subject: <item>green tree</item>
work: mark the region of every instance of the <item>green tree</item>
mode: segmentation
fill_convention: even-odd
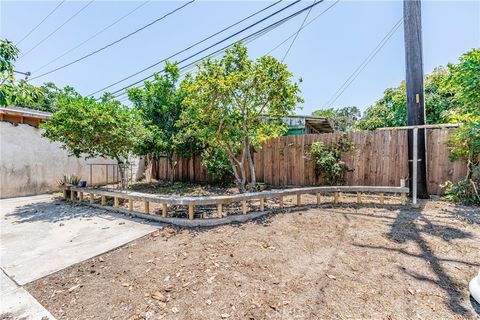
[[[453,133],[450,141],[453,159],[463,159],[467,160],[468,169],[466,178],[470,179],[475,167],[480,165],[480,49],[473,49],[460,57],[458,64],[449,64],[450,75],[445,85],[454,93],[453,100],[459,107],[451,111],[450,116],[451,122],[462,123],[461,127]]]
[[[407,122],[406,91],[405,83],[403,80],[400,85],[396,87],[386,89],[382,98],[373,105],[367,108],[360,120],[355,123],[355,129],[372,130],[383,127],[390,127],[405,126]],[[450,111],[458,108],[458,104],[454,103],[452,91],[445,84],[451,71],[443,67],[438,67],[430,74],[426,76],[424,85],[425,94],[426,122],[429,124],[435,124],[448,122]]]
[[[73,88],[68,86],[62,89],[59,88],[54,84],[50,82],[46,83],[40,87],[35,86],[28,83],[24,79],[18,80],[15,79],[13,68],[19,53],[19,49],[11,42],[5,39],[0,41],[0,106],[8,106],[10,105],[50,112],[55,112],[57,99],[61,96],[78,97],[79,95]]]
[[[20,100],[26,104],[30,104],[41,96],[41,89],[29,84],[24,80],[16,81],[14,74],[14,64],[18,56],[20,51],[13,43],[6,39],[0,39],[0,106],[17,105],[18,107]]]
[[[313,112],[312,115],[317,116],[325,117],[329,119],[333,126],[334,130],[343,132],[351,130],[356,122],[360,119],[361,115],[360,111],[357,107],[353,106],[333,109],[335,108],[320,109]]]
[[[147,156],[147,163],[149,167],[147,171],[151,169],[151,165],[153,157],[166,156],[171,170],[170,180],[173,182],[174,175],[173,174],[176,163],[173,156],[189,156],[192,149],[190,142],[192,140],[179,135],[179,133],[182,129],[178,122],[182,111],[182,103],[184,98],[184,94],[178,84],[180,73],[178,66],[167,62],[164,73],[160,74],[154,74],[154,80],[144,82],[144,88],[133,88],[128,91],[128,96],[134,107],[140,111],[144,124],[148,131],[146,139],[139,145],[140,153]]]
[[[450,141],[451,154],[452,160],[462,159],[467,161],[467,174],[465,178],[457,183],[447,182],[445,192],[448,199],[467,204],[480,204],[480,196],[479,192],[480,186],[480,49],[473,49],[460,57],[458,64],[449,64],[450,75],[446,82],[446,87],[451,91],[455,93],[453,97],[454,102],[460,106],[450,112],[450,118],[451,122],[461,123],[460,128],[455,131],[451,136]]]
[[[236,43],[232,48],[226,51],[224,57],[218,60],[208,59],[201,63],[198,70],[194,76],[187,76],[181,85],[186,95],[184,102],[185,109],[181,117],[181,122],[188,134],[197,137],[203,144],[221,149],[227,156],[234,175],[236,184],[240,192],[245,192],[247,183],[247,167],[251,175],[248,190],[253,191],[256,182],[252,156],[252,149],[258,146],[268,138],[281,135],[286,129],[279,119],[292,114],[297,104],[302,101],[300,97],[298,84],[292,81],[292,74],[287,70],[287,66],[270,56],[264,56],[254,61],[249,59],[246,48],[240,43]]]
[[[96,157],[108,157],[118,160],[122,189],[126,185],[124,167],[128,160],[128,156],[133,152],[144,137],[144,129],[141,118],[136,110],[122,105],[117,101],[105,99],[97,103],[94,98],[75,97],[71,98],[61,97],[58,102],[58,109],[52,116],[51,120],[42,124],[44,131],[43,136],[52,141],[60,142],[64,148],[73,156],[89,158]]]
[[[13,70],[14,66],[14,63],[18,57],[20,51],[19,50],[14,44],[7,39],[1,39],[0,42],[0,71],[1,73],[14,71]]]
[[[454,93],[453,98],[454,103],[458,106],[455,110],[459,110],[455,113],[466,113],[471,112],[480,113],[480,48],[475,48],[459,57],[459,64],[449,64],[448,67],[450,74],[446,82],[446,87],[448,91]]]
[[[26,85],[30,87],[18,91],[21,92],[28,92],[30,93],[23,96],[16,96],[14,103],[16,106],[28,108],[43,111],[54,113],[58,109],[57,102],[60,98],[69,99],[80,97],[80,95],[72,86],[67,86],[62,89],[58,87],[52,82],[48,82],[39,87],[27,84]],[[18,85],[22,85],[22,80]]]

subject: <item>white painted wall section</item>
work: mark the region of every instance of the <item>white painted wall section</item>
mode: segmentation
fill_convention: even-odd
[[[26,124],[14,124],[7,122],[0,122],[0,198],[7,198],[40,194],[53,192],[58,190],[57,180],[64,175],[75,174],[83,180],[90,180],[90,171],[88,163],[116,163],[116,161],[99,158],[86,160],[82,158],[70,157],[66,150],[62,149],[59,143],[52,143],[41,136],[42,130]],[[104,184],[106,177],[105,166],[96,166],[92,175],[93,184]],[[110,166],[110,180],[112,177],[112,166]]]

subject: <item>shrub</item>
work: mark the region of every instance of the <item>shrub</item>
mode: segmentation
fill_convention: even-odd
[[[74,174],[70,175],[65,175],[61,178],[56,180],[59,187],[63,187],[67,185],[72,185],[77,186],[79,183],[81,179],[77,176]]]
[[[464,179],[456,183],[449,181],[442,185],[445,191],[444,198],[449,201],[466,205],[480,205],[480,199],[476,189],[479,186],[474,184],[473,180]]]
[[[340,185],[345,183],[345,173],[354,170],[348,168],[346,164],[341,159],[342,153],[352,150],[354,146],[353,142],[345,135],[338,140],[339,141],[327,147],[323,142],[317,141],[312,144],[310,150],[310,155],[314,162],[315,166],[315,172],[317,176],[324,176],[326,184],[331,185]]]
[[[226,182],[231,183],[233,176],[232,168],[229,162],[227,154],[221,148],[210,147],[203,150],[201,154],[201,165],[207,169],[207,173],[213,178],[214,182]]]

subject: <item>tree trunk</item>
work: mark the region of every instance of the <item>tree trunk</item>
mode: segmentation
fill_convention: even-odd
[[[224,149],[227,153],[228,159],[232,168],[235,178],[235,183],[240,193],[244,193],[245,191],[245,184],[244,163],[243,159],[245,155],[246,154],[242,153],[242,161],[239,161],[235,156],[235,155],[232,150],[228,145],[225,145],[225,149]]]
[[[255,187],[256,183],[256,176],[255,171],[254,164],[250,148],[250,146],[247,139],[247,154],[250,172],[250,181],[249,192],[254,192]]]
[[[148,183],[150,183],[152,182],[153,170],[153,155],[151,154],[147,154],[146,157],[146,165],[145,176]]]
[[[176,163],[173,158],[174,156],[172,155],[174,154],[166,156],[168,157],[168,161],[170,169],[170,175],[169,180],[170,178],[170,184],[173,184],[174,182],[175,171]]]
[[[245,137],[243,142],[244,144],[241,156],[241,160],[239,163],[240,170],[241,174],[241,181],[242,189],[242,193],[246,192],[246,187],[245,189],[247,179],[246,174],[246,169],[245,165],[246,163],[245,161],[247,157],[248,146],[248,142],[246,137]]]
[[[233,171],[235,179],[235,183],[237,188],[239,191],[239,192],[244,193],[245,191],[244,186],[241,181],[242,181],[241,177],[240,177],[237,169],[237,165],[236,165],[234,160],[229,156],[229,161]]]
[[[125,165],[123,160],[118,157],[116,157],[117,162],[118,164],[120,179],[120,186],[121,190],[122,190],[126,189],[126,185],[125,170]]]

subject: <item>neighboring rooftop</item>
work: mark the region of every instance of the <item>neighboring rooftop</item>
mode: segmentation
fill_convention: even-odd
[[[287,134],[288,135],[316,134],[321,133],[330,133],[334,131],[332,126],[327,117],[323,117],[306,115],[294,115],[283,119],[284,123],[288,125],[289,128]]]
[[[13,123],[17,123],[28,124],[35,127],[39,126],[40,122],[50,119],[52,114],[51,113],[37,110],[19,107],[9,106],[5,107],[0,107],[0,121]]]

